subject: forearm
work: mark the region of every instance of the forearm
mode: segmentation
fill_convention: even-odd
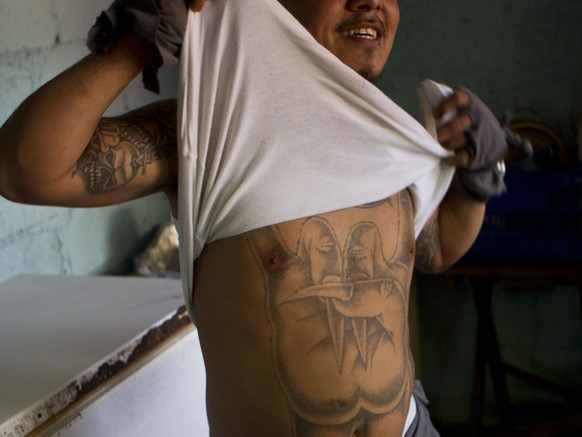
[[[443,263],[445,268],[449,267],[457,261],[468,251],[475,241],[481,229],[485,213],[486,203],[469,196],[455,184],[453,184],[439,208],[439,223],[443,256]]]
[[[104,112],[121,92],[150,61],[149,55],[140,45],[136,38],[129,34],[120,39],[114,48],[106,55],[90,55],[46,84],[24,101],[21,105],[0,129],[0,193],[8,197],[19,197],[35,186],[52,183],[62,177],[69,176],[77,161],[89,142]]]
[[[424,227],[417,240],[416,265],[419,270],[429,272],[439,272],[451,266],[467,252],[475,241],[481,229],[485,212],[485,202],[492,196],[497,196],[504,192],[503,167],[500,163],[507,151],[507,136],[492,112],[476,95],[466,89],[451,90],[451,94],[440,102],[434,110],[435,117],[441,121],[444,114],[454,114],[453,118],[441,125],[437,131],[438,141],[444,148],[453,152],[447,163],[457,168],[457,173],[447,194],[437,211]],[[426,89],[431,90],[432,85]]]
[[[453,183],[434,216],[425,227],[417,239],[417,245],[416,268],[422,271],[434,273],[446,270],[462,257],[470,248],[478,236],[482,225],[485,212],[485,203],[468,196]]]

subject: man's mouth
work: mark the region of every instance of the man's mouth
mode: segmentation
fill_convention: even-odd
[[[355,16],[339,24],[336,29],[341,36],[351,38],[359,38],[369,40],[375,40],[385,36],[386,32],[386,27],[381,18],[373,14],[364,14]]]
[[[352,37],[368,39],[372,40],[378,38],[378,32],[376,29],[369,27],[361,27],[363,28],[358,28],[345,30],[341,32],[341,35],[347,37]]]

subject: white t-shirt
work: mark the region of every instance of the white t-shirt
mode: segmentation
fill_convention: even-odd
[[[455,172],[441,160],[448,154],[421,125],[379,90],[318,43],[286,9],[274,0],[214,0],[206,3],[202,13],[190,12],[181,57],[179,109],[179,183],[177,228],[180,235],[181,265],[187,304],[191,307],[193,300],[193,263],[207,243],[264,226],[382,200],[409,187],[414,203],[416,236],[443,197]]]

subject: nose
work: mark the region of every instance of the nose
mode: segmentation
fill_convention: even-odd
[[[347,6],[349,10],[354,11],[368,11],[380,8],[381,0],[348,0]]]

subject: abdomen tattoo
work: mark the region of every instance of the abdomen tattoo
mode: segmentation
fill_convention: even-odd
[[[267,294],[267,312],[272,326],[273,358],[280,382],[295,416],[297,434],[302,435],[301,429],[324,427],[340,427],[356,419],[371,419],[389,414],[409,396],[410,363],[408,354],[407,299],[411,268],[409,250],[399,250],[392,259],[386,259],[379,227],[375,223],[364,221],[353,224],[346,241],[339,241],[331,224],[322,217],[312,217],[304,221],[295,249],[287,248],[276,225],[250,233],[249,241],[264,277]],[[406,215],[399,211],[399,222],[408,227]],[[405,240],[407,235],[399,230],[398,237]]]

